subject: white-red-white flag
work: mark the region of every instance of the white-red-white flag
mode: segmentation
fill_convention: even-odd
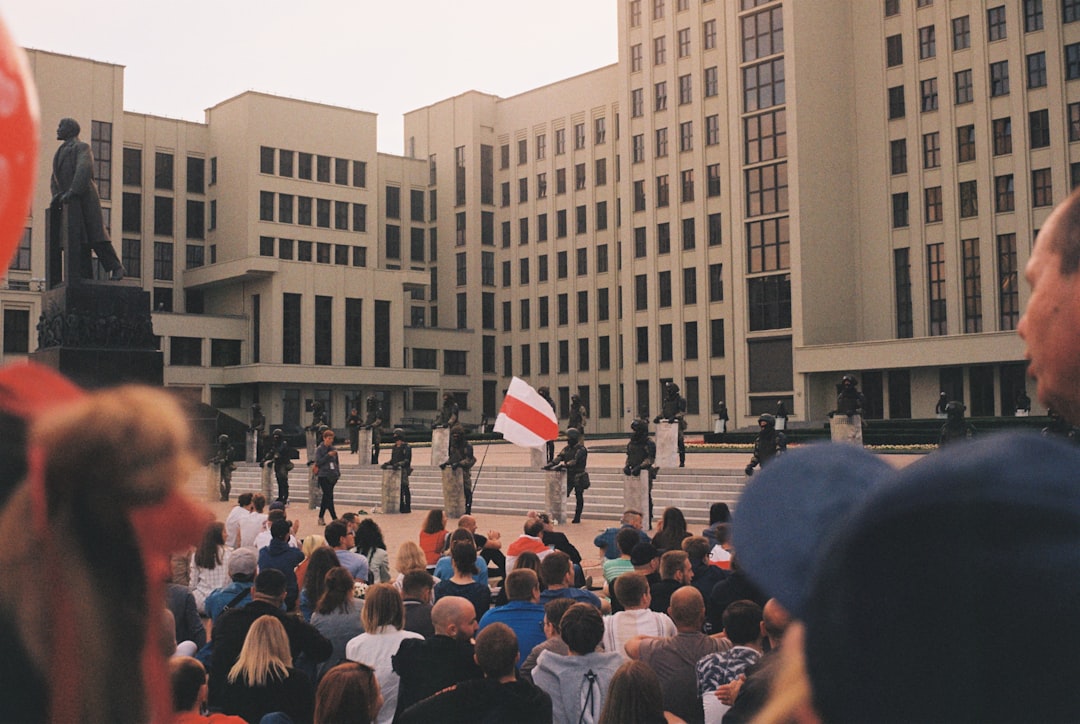
[[[546,400],[526,382],[519,378],[513,377],[501,406],[493,428],[495,432],[500,432],[506,440],[523,447],[534,448],[542,447],[548,441],[556,439],[558,435],[558,420],[554,411]]]

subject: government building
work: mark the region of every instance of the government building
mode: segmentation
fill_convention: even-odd
[[[794,423],[824,421],[843,373],[856,374],[871,418],[929,417],[941,391],[967,405],[969,416],[1009,415],[1025,383],[1023,345],[1014,332],[1029,291],[1021,276],[1039,226],[1080,179],[1080,0],[618,0],[619,62],[507,98],[472,91],[408,112],[403,119],[404,156],[380,153],[373,113],[251,92],[218,102],[196,123],[124,111],[124,67],[40,50],[26,51],[40,96],[42,127],[37,189],[21,245],[0,292],[5,363],[36,350],[55,126],[64,115],[76,118],[96,157],[95,175],[114,243],[132,283],[150,291],[168,387],[246,421],[248,405],[259,402],[271,424],[300,428],[307,401],[322,400],[335,427],[371,392],[383,399],[393,424],[431,422],[445,392],[455,395],[466,423],[493,421],[512,375],[550,389],[565,420],[571,394],[580,395],[589,410],[587,433],[622,433],[636,414],[658,415],[663,380],[680,384],[691,431],[709,430],[720,400],[740,427],[784,401]]]

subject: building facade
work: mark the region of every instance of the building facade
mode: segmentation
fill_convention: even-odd
[[[493,419],[512,374],[550,388],[565,419],[572,394],[586,402],[589,432],[620,432],[635,414],[658,414],[663,380],[675,380],[686,398],[691,429],[706,430],[721,399],[739,426],[784,402],[796,421],[818,421],[834,406],[835,384],[849,371],[860,379],[870,417],[929,417],[940,391],[965,402],[971,415],[1009,414],[1024,382],[1023,346],[1014,331],[1028,291],[1019,278],[1040,224],[1080,178],[1080,0],[1021,0],[999,4],[968,0],[619,0],[619,62],[508,98],[469,91],[405,114],[405,156],[380,154],[371,113],[245,92],[210,108],[202,125],[123,111],[123,67],[39,51],[28,51],[42,101],[43,137],[37,194],[25,237],[2,291],[5,361],[35,348],[53,125],[61,116],[76,116],[96,153],[98,187],[131,280],[152,292],[169,384],[240,418],[258,400],[273,423],[300,426],[306,400],[322,400],[339,427],[354,403],[372,392],[383,398],[393,422],[431,419],[444,391],[455,393],[467,422]]]

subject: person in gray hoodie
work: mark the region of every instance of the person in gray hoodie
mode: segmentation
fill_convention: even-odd
[[[596,650],[603,637],[604,629],[603,619],[596,607],[580,602],[567,609],[560,622],[561,635],[570,652],[564,656],[548,650],[542,653],[532,674],[533,682],[552,698],[553,721],[557,724],[592,724],[599,719],[612,676],[622,663],[622,657],[617,653]]]

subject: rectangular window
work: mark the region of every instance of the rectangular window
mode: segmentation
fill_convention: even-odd
[[[527,163],[528,140],[523,138],[524,139],[518,139],[517,144],[518,154],[518,165],[523,165]]]
[[[287,364],[299,364],[301,360],[301,331],[302,327],[301,314],[301,294],[285,293],[283,297],[282,328],[282,363]]]
[[[689,169],[681,172],[681,196],[680,201],[683,203],[692,202],[694,199],[694,185],[693,170]]]
[[[722,244],[722,213],[713,213],[708,215],[708,246],[714,246]]]
[[[790,252],[789,221],[788,217],[746,223],[748,271],[752,273],[781,270],[790,268]]]
[[[902,35],[898,34],[886,37],[886,45],[887,67],[895,67],[903,64],[903,50]]]
[[[901,192],[892,194],[892,228],[903,228],[909,226],[909,201],[907,192]]]
[[[744,68],[742,72],[744,101],[744,112],[748,113],[785,103],[785,89],[784,60],[782,57]]]
[[[602,117],[594,119],[593,123],[594,127],[594,145],[603,145],[606,141],[606,119]]]
[[[295,159],[296,153],[291,150],[280,149],[278,152],[278,159],[279,175],[283,177],[292,178],[294,174]]]
[[[635,331],[636,333],[636,361],[639,363],[646,363],[649,359],[649,354],[648,327],[637,327]]]
[[[703,48],[706,50],[716,49],[717,39],[716,19],[704,21],[703,28]]]
[[[894,249],[894,287],[896,310],[896,332],[897,338],[913,338],[913,316],[910,269],[909,252],[908,248]]]
[[[174,276],[173,266],[174,260],[174,247],[172,243],[168,242],[154,242],[154,259],[153,278],[156,280],[173,280]]]
[[[661,362],[673,360],[673,326],[670,324],[661,324],[659,328],[659,358]]]
[[[575,271],[577,276],[584,276],[588,275],[588,247],[581,247],[576,250],[576,267]]]
[[[1071,80],[1080,78],[1080,43],[1074,43],[1065,46],[1065,70],[1066,80]]]
[[[988,41],[992,42],[997,40],[1001,40],[1007,37],[1005,5],[987,9],[987,19]]]
[[[542,160],[546,158],[546,134],[538,134],[535,141],[536,149],[536,160]]]
[[[954,73],[955,98],[955,104],[960,105],[973,102],[973,94],[972,71],[969,69],[960,71]]]
[[[683,336],[684,340],[684,346],[683,357],[687,360],[696,360],[698,357],[698,345],[697,322],[693,321],[684,322]]]
[[[749,324],[751,331],[786,328],[791,328],[791,289],[790,274],[768,276],[747,279]]]
[[[704,70],[704,95],[706,98],[718,96],[719,92],[719,86],[718,69],[715,65]]]
[[[642,117],[644,112],[644,106],[643,89],[638,88],[631,91],[631,117],[634,118]]]
[[[927,245],[927,274],[929,309],[929,332],[931,336],[947,335],[946,283],[944,253],[944,243],[936,243]]]
[[[970,47],[970,19],[967,15],[952,19],[953,50],[956,51],[966,49]]]
[[[964,333],[978,333],[982,331],[982,313],[981,280],[979,238],[961,240],[963,259],[964,319]]]
[[[906,139],[898,139],[890,142],[890,168],[892,176],[907,173],[907,162]]]
[[[313,158],[312,154],[303,152],[298,152],[298,166],[297,164],[298,178],[305,180],[312,180],[313,176]]]
[[[742,62],[749,62],[783,52],[784,48],[783,37],[783,25],[782,8],[778,6],[774,8],[750,15],[744,16],[741,20]],[[745,10],[747,3],[742,3]]]
[[[155,196],[154,202],[154,233],[157,235],[168,236],[172,236],[174,232],[173,209],[174,198]]]
[[[725,325],[723,319],[710,319],[710,337],[709,341],[711,358],[721,358],[725,357],[725,336],[724,332]]]
[[[330,228],[331,224],[330,222],[331,204],[329,199],[321,199],[316,199],[316,225],[320,228]]]
[[[1011,121],[1011,117],[1006,117],[999,119],[993,119],[993,151],[995,156],[1008,154],[1012,153],[1012,144]]]
[[[975,130],[974,125],[958,126],[957,133],[957,158],[958,162],[965,162],[975,160]]]
[[[682,248],[684,251],[696,249],[696,220],[691,217],[682,220]]]
[[[998,213],[1010,212],[1014,210],[1015,206],[1014,191],[1014,179],[1012,174],[995,177],[995,211]]]
[[[124,185],[142,186],[142,153],[141,149],[133,148],[123,148],[123,164],[122,179]]]
[[[186,203],[186,235],[188,239],[205,239],[205,201],[188,200]]]
[[[579,150],[584,149],[586,144],[585,123],[579,123],[574,125],[574,149]]]
[[[691,49],[690,28],[686,28],[684,29],[680,29],[677,33],[677,49],[678,57],[682,58],[690,56]]]
[[[333,317],[333,298],[328,296],[322,296],[316,295],[315,300],[314,351],[314,361],[316,365],[332,365]]]
[[[642,44],[635,44],[630,47],[631,72],[640,72],[642,68],[643,59]]]
[[[595,178],[594,182],[595,186],[603,186],[607,184],[606,167],[606,159],[601,158],[596,160],[594,166],[594,174]]]
[[[724,298],[723,275],[723,267],[722,263],[715,263],[709,265],[708,271],[709,275],[709,302],[721,302]]]
[[[1006,60],[989,64],[991,96],[996,97],[1004,96],[1009,94],[1009,80],[1008,61]]]
[[[1080,140],[1080,102],[1068,104],[1067,109],[1068,136],[1070,142],[1072,142]]]
[[[667,128],[661,128],[655,130],[655,156],[659,158],[667,156]]]
[[[978,215],[978,204],[977,181],[973,180],[959,183],[960,218],[971,218]]]
[[[788,210],[788,186],[787,163],[783,162],[777,164],[745,170],[746,184],[746,215],[750,217],[781,212]]]
[[[568,325],[568,294],[565,293],[557,295],[557,321],[558,325],[563,326]]]
[[[260,146],[260,173],[267,174],[274,174],[275,170],[275,149],[271,147]],[[171,188],[169,187],[155,186],[158,188]]]
[[[923,168],[926,169],[936,168],[940,166],[940,134],[937,132],[923,134]]]
[[[671,307],[672,301],[672,291],[671,272],[666,270],[658,273],[658,306],[661,308],[667,308]]]
[[[1048,110],[1044,109],[1030,112],[1029,117],[1030,148],[1040,148],[1050,146],[1050,131]]]
[[[745,163],[752,164],[786,156],[786,113],[784,109],[780,109],[744,119],[745,141]]]
[[[352,179],[352,186],[360,188],[366,188],[366,162],[354,160],[352,163],[353,178]],[[432,174],[434,171],[434,163],[432,160]],[[308,177],[310,179],[310,173]]]
[[[1018,272],[1017,261],[1016,238],[1014,233],[997,235],[998,282],[997,286],[999,295],[999,327],[1001,331],[1015,330],[1019,320]]]
[[[170,338],[170,365],[179,366],[202,366],[202,339],[197,337],[185,337],[175,336]]]
[[[91,152],[94,162],[92,170],[92,174],[97,186],[99,198],[107,200],[112,198],[111,192],[112,168],[112,123],[92,120],[91,135]]]
[[[1025,32],[1033,32],[1042,29],[1044,25],[1042,0],[1024,0],[1024,18]]]
[[[1080,0],[1062,0],[1062,18],[1063,22],[1068,23],[1075,22],[1080,20]]]
[[[889,120],[897,119],[905,117],[906,112],[905,107],[904,85],[891,87],[888,90],[888,116]]]
[[[688,74],[679,76],[679,105],[685,105],[692,102],[692,76]]]
[[[921,112],[927,112],[936,111],[938,108],[938,87],[936,78],[929,78],[920,82],[921,104]]]
[[[721,195],[721,168],[720,164],[712,164],[707,167],[707,197],[715,197]]]
[[[918,29],[919,45],[919,56],[920,60],[932,58],[936,56],[936,41],[935,26],[929,25]]]
[[[324,183],[330,183],[331,158],[327,156],[317,155],[316,158],[316,181]]]
[[[668,207],[670,199],[670,191],[668,175],[664,174],[656,177],[656,204],[657,208]]]
[[[30,311],[25,309],[15,309],[5,308],[3,314],[3,355],[29,354],[30,324]]]
[[[924,194],[924,214],[926,223],[933,223],[942,221],[942,188],[938,186],[925,189]]]
[[[1047,83],[1046,57],[1045,52],[1038,52],[1027,55],[1027,84],[1028,88],[1034,88],[1045,87]]]
[[[653,39],[653,64],[656,66],[663,65],[666,61],[666,36],[661,36]]]
[[[679,144],[680,148],[680,152],[685,152],[693,150],[693,122],[691,121],[681,122],[679,127],[680,133],[680,139]]]
[[[1037,208],[1053,205],[1052,190],[1052,177],[1050,168],[1038,169],[1032,171],[1032,193],[1033,207]]]

